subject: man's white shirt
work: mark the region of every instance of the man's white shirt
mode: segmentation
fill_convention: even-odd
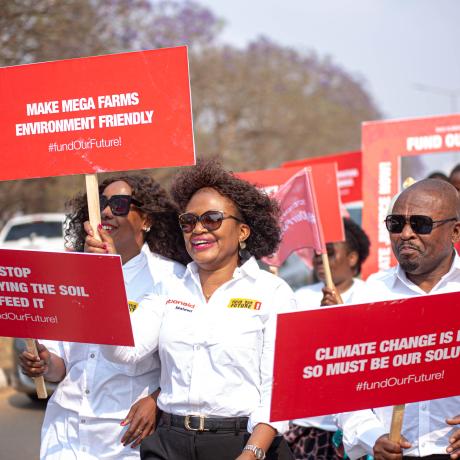
[[[404,451],[404,455],[422,457],[434,454],[446,454],[446,449],[449,444],[448,440],[455,428],[446,424],[445,419],[460,414],[460,396],[406,404],[402,431],[402,435],[412,444],[412,448]],[[384,434],[389,433],[391,424],[392,407],[384,407],[371,410],[365,410],[340,414],[337,417],[339,425],[344,432],[343,440],[347,454],[353,460],[367,454],[372,454],[373,448],[377,439]],[[365,303],[398,299],[428,294],[409,280],[399,265],[396,267],[370,276],[363,287],[353,299],[353,303]],[[437,294],[460,291],[460,257],[456,254],[450,270],[433,288],[429,294]],[[442,305],[439,312],[442,314]]]

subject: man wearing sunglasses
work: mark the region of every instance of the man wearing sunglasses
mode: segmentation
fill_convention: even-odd
[[[454,249],[454,244],[460,240],[460,203],[458,191],[450,183],[435,179],[425,179],[414,184],[399,195],[385,221],[388,230],[393,252],[398,262],[397,266],[386,271],[371,275],[355,300],[359,303],[397,299],[430,294],[460,291],[460,258]],[[391,423],[392,407],[364,410],[338,415],[338,421],[344,432],[345,449],[352,460],[367,454],[374,455],[375,460],[394,460],[420,458],[433,459],[460,459],[460,429],[455,426],[460,424],[460,396],[441,399],[406,404],[401,443],[396,443],[389,440],[388,434]]]

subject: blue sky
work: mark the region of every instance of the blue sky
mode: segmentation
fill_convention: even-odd
[[[209,7],[217,15],[227,21],[221,37],[221,41],[243,47],[251,39],[264,35],[283,45],[292,46],[302,51],[313,51],[322,56],[329,56],[350,73],[362,80],[386,118],[402,118],[453,113],[452,105],[456,105],[456,112],[460,113],[460,0],[200,0],[201,4]]]

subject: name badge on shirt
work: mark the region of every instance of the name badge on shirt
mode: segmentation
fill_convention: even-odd
[[[193,312],[195,308],[195,304],[190,303],[182,300],[170,299],[169,298],[166,302],[166,306],[170,304],[174,305],[176,310],[189,312]]]
[[[252,310],[260,310],[261,306],[261,302],[257,300],[241,298],[232,298],[227,306],[227,308],[247,309]]]
[[[138,308],[139,303],[134,301],[128,301],[129,310],[131,314]]]

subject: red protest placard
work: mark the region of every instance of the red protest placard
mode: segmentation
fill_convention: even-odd
[[[239,172],[235,173],[236,176],[253,184],[265,190],[270,195],[277,192],[280,186],[285,183],[303,168],[302,166],[296,166],[294,167],[278,168],[258,170]]]
[[[0,115],[0,149],[3,153],[0,180],[7,180],[75,174],[87,174],[101,172],[194,164],[194,152],[188,64],[186,47],[173,48],[66,60],[10,67],[0,68],[0,97],[2,104]]]
[[[0,250],[0,336],[62,340],[78,342],[133,346],[134,344],[125,290],[120,257],[105,255],[100,256],[81,253],[65,253],[17,250]]]
[[[322,222],[328,222],[323,227],[323,233],[325,242],[331,242],[344,241],[345,239],[343,224],[340,210],[341,206],[337,181],[337,168],[335,163],[324,163],[308,167],[312,178],[321,223]],[[264,189],[270,194],[276,193],[281,185],[283,185],[304,167],[289,167],[250,171],[236,173],[236,176]]]
[[[390,240],[384,222],[392,197],[401,190],[405,180],[409,178],[416,180],[424,179],[437,170],[447,175],[460,161],[460,115],[438,117],[398,120],[392,120],[364,123],[362,128],[363,174],[363,227],[371,240],[371,252],[363,267],[362,274],[364,278],[374,272],[386,269],[397,263],[391,251]]]
[[[449,293],[366,304],[327,308],[278,315],[273,388],[271,411],[271,420],[275,421],[330,414],[368,408],[387,406],[459,395],[458,370],[460,359],[460,323],[457,312],[460,308],[460,293]],[[440,304],[444,310],[439,314]]]
[[[359,150],[352,152],[345,152],[317,157],[311,157],[303,159],[290,161],[283,163],[281,167],[298,167],[313,166],[325,163],[337,163],[337,175],[341,201],[345,204],[360,203],[362,199],[362,154]]]

